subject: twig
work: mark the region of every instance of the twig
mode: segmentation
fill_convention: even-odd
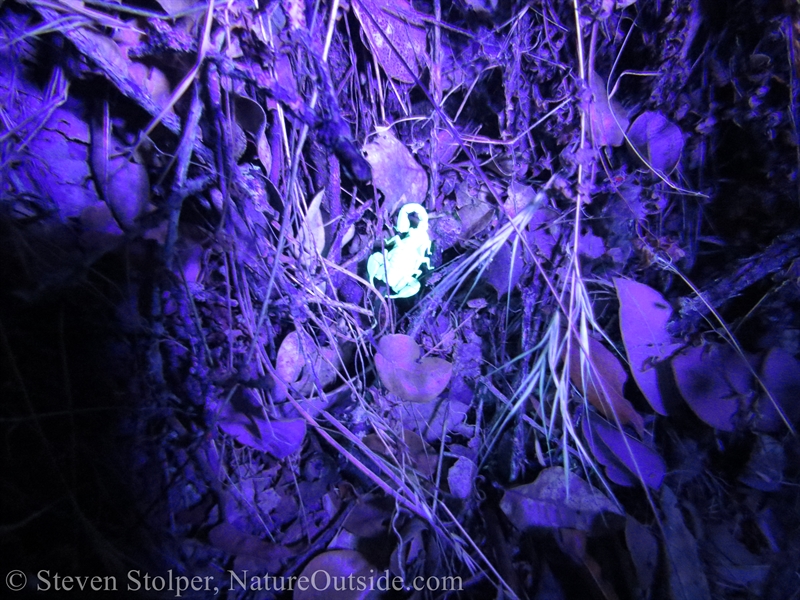
[[[679,317],[668,325],[669,332],[676,337],[683,337],[695,331],[712,309],[718,310],[727,302],[741,295],[746,289],[767,277],[786,269],[790,263],[800,257],[800,231],[795,231],[780,237],[761,253],[739,261],[734,271],[728,275],[719,278],[698,296],[681,298],[680,302]]]

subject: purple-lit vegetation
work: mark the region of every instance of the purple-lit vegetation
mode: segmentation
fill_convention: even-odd
[[[65,576],[117,576],[135,569],[150,576],[140,594],[175,584],[206,598],[210,581],[223,597],[384,598],[784,598],[796,593],[800,548],[800,319],[800,145],[800,8],[795,4],[614,1],[351,0],[196,3],[192,0],[144,0],[131,4],[27,0],[0,4],[0,350],[2,356],[5,555],[35,585],[41,568]],[[357,588],[340,592],[286,589],[289,582],[318,572]],[[401,587],[438,577],[435,590],[368,591],[380,574]]]

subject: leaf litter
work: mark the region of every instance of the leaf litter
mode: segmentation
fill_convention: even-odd
[[[376,1],[329,2],[82,4],[29,1],[0,4],[2,319],[5,456],[6,518],[20,569],[35,573],[47,559],[61,571],[122,573],[129,565],[108,552],[163,571],[208,576],[233,599],[264,591],[265,576],[300,577],[322,570],[337,581],[384,573],[407,584],[416,576],[453,578],[461,586],[429,597],[779,598],[796,594],[799,402],[798,260],[800,253],[796,114],[800,68],[796,9],[751,3],[711,9],[702,3]],[[395,231],[397,212],[410,202],[424,206],[429,218],[431,270],[409,268],[411,297],[392,299],[367,284],[366,262]],[[272,590],[280,597],[332,597],[304,591]],[[249,574],[247,590],[231,585],[230,572]],[[337,591],[344,598],[373,597],[371,589]]]

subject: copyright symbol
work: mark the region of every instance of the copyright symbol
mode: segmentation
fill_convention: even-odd
[[[18,570],[12,570],[7,574],[6,578],[6,584],[8,588],[12,591],[19,591],[26,587],[27,581],[26,575],[22,571]]]

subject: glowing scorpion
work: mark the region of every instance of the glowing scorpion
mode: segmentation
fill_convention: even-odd
[[[398,233],[386,241],[386,246],[393,246],[383,252],[375,252],[368,258],[367,269],[370,281],[374,285],[375,278],[388,284],[393,293],[390,298],[406,298],[415,295],[420,289],[421,285],[418,278],[422,273],[421,266],[426,265],[428,269],[432,269],[429,255],[432,243],[428,231],[428,214],[424,207],[417,203],[410,203],[400,207],[395,228]],[[409,215],[413,213],[417,215],[417,226],[412,228]]]

